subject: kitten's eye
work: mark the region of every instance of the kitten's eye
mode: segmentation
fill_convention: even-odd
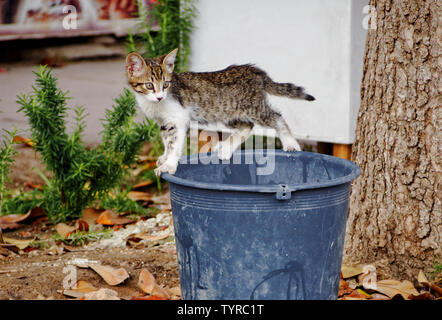
[[[170,85],[170,81],[166,81],[165,83],[164,81],[163,88],[165,89],[169,87]]]
[[[145,84],[145,85],[148,90],[152,90],[153,88],[153,84],[149,82]]]

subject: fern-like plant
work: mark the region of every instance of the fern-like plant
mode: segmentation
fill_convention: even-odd
[[[42,156],[42,160],[48,170],[53,172],[53,178],[49,179],[43,190],[44,196],[42,207],[46,212],[51,221],[55,223],[79,217],[83,209],[107,193],[120,182],[126,170],[127,166],[134,162],[136,154],[140,147],[142,142],[148,140],[152,134],[152,126],[134,121],[136,110],[136,103],[133,94],[126,89],[115,101],[116,105],[106,111],[106,116],[103,123],[103,142],[99,146],[88,149],[82,141],[82,135],[85,125],[84,121],[85,109],[81,107],[75,108],[76,115],[73,132],[68,134],[66,120],[68,95],[57,87],[57,80],[47,67],[41,66],[38,72],[34,72],[36,76],[36,83],[31,94],[19,96],[18,102],[21,106],[19,111],[23,111],[28,119],[31,129],[31,139],[35,144],[35,148]]]
[[[146,6],[142,0],[138,0],[138,5],[140,25],[138,32],[134,34],[130,33],[127,39],[127,48],[129,52],[135,51],[139,51],[147,58],[156,57],[167,53],[176,48],[179,48],[175,64],[175,71],[180,72],[187,71],[189,65],[190,47],[190,38],[193,27],[193,20],[196,14],[195,0],[161,0],[151,1],[151,6]]]
[[[13,146],[14,138],[16,134],[16,128],[12,131],[3,130],[4,132],[2,138],[2,142],[3,146],[0,150],[0,216],[4,213],[3,207],[6,199],[7,194],[6,183],[9,179],[9,173],[11,164],[14,162],[13,156],[17,153]]]

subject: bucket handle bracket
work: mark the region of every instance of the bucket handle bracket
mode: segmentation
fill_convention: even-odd
[[[289,189],[287,185],[279,185],[279,189],[276,193],[276,199],[279,200],[287,200],[291,199],[291,191],[293,191]]]

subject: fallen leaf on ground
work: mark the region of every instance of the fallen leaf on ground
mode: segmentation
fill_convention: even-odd
[[[106,283],[113,286],[121,283],[128,278],[129,278],[129,274],[127,272],[124,268],[113,268],[113,267],[96,264],[93,264],[89,266],[92,269],[96,272],[103,278]]]
[[[3,240],[5,244],[8,244],[16,246],[18,249],[22,250],[29,246],[30,243],[36,239],[31,239],[23,240],[11,238],[3,236]]]
[[[67,235],[76,230],[76,227],[74,226],[70,226],[66,224],[61,222],[62,223],[58,223],[55,227],[55,231],[56,230],[58,234],[64,238],[66,238]]]
[[[73,290],[82,293],[86,293],[98,290],[93,285],[88,282],[84,280],[79,280],[71,290]]]
[[[87,208],[83,210],[82,215],[82,220],[86,221],[89,225],[93,225],[97,223],[98,222],[96,222],[103,210],[99,210],[92,208]]]
[[[112,225],[122,225],[136,222],[137,221],[128,218],[122,217],[121,217],[110,210],[105,210],[107,211],[102,212],[98,218],[97,221],[98,224],[114,226]]]
[[[418,275],[417,279],[419,283],[429,283],[428,279],[427,278],[422,270],[420,270],[418,274]]]
[[[356,289],[349,295],[355,297],[359,297],[363,299],[371,299],[372,297],[371,295],[361,289]]]
[[[5,229],[3,230],[10,229],[15,229],[21,226],[18,222],[21,222],[30,217],[32,211],[31,209],[28,213],[24,214],[10,214],[3,216],[0,217],[0,228]]]
[[[44,211],[39,207],[35,207],[25,214],[10,214],[3,216],[0,217],[0,228],[5,229],[3,230],[10,229],[15,229],[22,226],[22,225],[17,222],[23,222],[28,219],[40,217],[44,215]]]
[[[151,201],[152,199],[152,195],[148,193],[139,191],[130,191],[127,195],[129,199],[133,200],[134,201]]]
[[[342,297],[342,296],[350,294],[352,291],[352,290],[349,286],[348,282],[344,280],[343,281],[342,274],[341,272],[341,276],[340,280],[339,285],[338,297]]]
[[[18,144],[22,144],[26,145],[30,147],[33,147],[35,144],[31,139],[22,137],[20,136],[16,136],[13,138],[13,142]]]
[[[181,296],[181,290],[179,286],[176,287],[170,288],[169,287],[168,291],[170,295],[171,296],[175,296],[173,297],[180,298]]]
[[[139,277],[138,286],[144,292],[148,294],[151,294],[154,288],[155,284],[155,279],[154,277],[147,269],[143,268],[140,273]]]
[[[152,292],[152,295],[155,296],[167,299],[170,299],[170,296],[168,292],[163,288],[157,284],[156,283]]]
[[[435,300],[435,297],[429,292],[424,292],[417,295],[410,295],[408,298],[411,300]]]
[[[162,240],[168,238],[170,235],[170,233],[165,233],[161,235],[151,235],[144,232],[140,232],[142,233],[135,234],[130,236],[131,237],[127,240],[133,240],[137,239],[137,238],[141,240],[156,241]]]
[[[383,280],[376,282],[376,287],[374,290],[386,295],[391,298],[399,294],[406,300],[411,295],[419,295],[413,284],[409,281],[405,280],[401,282],[401,281],[389,279],[390,280]]]
[[[371,294],[371,300],[389,300],[392,299],[387,296],[379,293],[375,293]]]
[[[81,231],[87,231],[85,232],[89,231],[89,226],[87,222],[83,220],[79,219],[78,219],[75,224],[76,230]]]
[[[145,293],[165,299],[170,299],[170,294],[163,288],[157,284],[154,277],[147,269],[143,268],[140,273],[139,278],[138,284],[139,288],[145,292]]]
[[[111,289],[105,288],[104,288],[99,289],[99,290],[87,293],[84,296],[84,300],[120,300],[120,299],[117,292]]]
[[[26,186],[30,187],[30,188],[42,190],[42,188],[43,188],[41,184],[35,184],[30,181],[27,181],[26,184]]]
[[[150,185],[154,183],[154,181],[152,180],[146,180],[141,182],[133,186],[133,190],[134,189],[145,187]]]
[[[61,293],[66,296],[79,299],[84,297],[85,293],[84,293],[69,289],[66,289],[62,291],[57,291],[57,292]]]
[[[353,277],[363,273],[364,271],[363,266],[361,265],[353,266],[349,266],[343,265],[341,269],[343,279],[345,279]]]

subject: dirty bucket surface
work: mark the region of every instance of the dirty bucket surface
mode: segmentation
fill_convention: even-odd
[[[302,152],[289,153],[275,150],[245,150],[236,152],[230,160],[221,162],[216,156],[209,153],[183,157],[175,175],[163,174],[163,178],[169,181],[182,295],[183,299],[337,299],[346,221],[350,184],[360,173],[359,168],[352,162],[334,157],[314,153]]]

